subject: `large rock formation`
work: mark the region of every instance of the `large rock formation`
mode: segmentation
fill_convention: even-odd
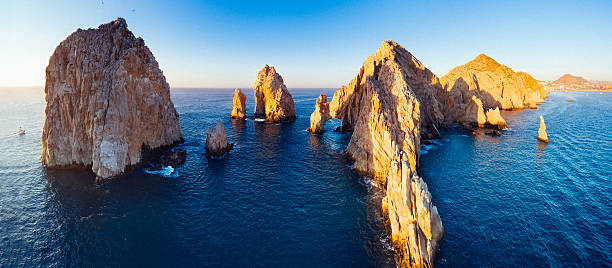
[[[230,115],[231,118],[238,119],[246,119],[246,95],[241,91],[242,90],[237,88],[235,91],[233,101],[233,106],[232,111]]]
[[[436,77],[405,49],[393,41],[385,41],[375,54],[367,58],[356,77],[346,86],[341,87],[335,94],[330,105],[330,116],[340,119],[342,130],[354,130],[346,152],[355,161],[354,166],[356,170],[374,178],[387,193],[383,201],[383,209],[389,220],[391,236],[396,252],[396,262],[402,266],[432,267],[438,242],[444,231],[436,208],[431,203],[431,198],[425,183],[416,174],[422,130],[430,135],[437,134],[437,128],[444,119],[442,109],[436,95],[443,96],[444,92]]]
[[[322,133],[323,131],[325,122],[331,118],[330,114],[329,105],[326,94],[322,94],[316,99],[315,111],[311,114],[310,119],[310,128],[307,130],[314,133]]]
[[[361,96],[360,92],[369,77],[374,74],[379,72],[380,62],[375,61],[385,58],[392,62],[403,67],[392,71],[388,71],[383,74],[396,77],[386,77],[385,79],[392,81],[400,79],[407,84],[402,86],[408,88],[412,91],[415,98],[422,104],[419,112],[420,116],[421,134],[425,138],[432,138],[439,137],[438,129],[444,120],[443,108],[447,101],[446,95],[436,75],[426,68],[415,57],[402,47],[391,41],[383,42],[382,47],[378,50],[376,54],[369,57],[360,70],[356,78],[351,81],[347,86],[343,86],[335,93],[330,105],[331,117],[341,119],[341,131],[350,131],[355,127],[360,115],[354,111],[364,104],[365,101],[355,96]],[[372,81],[378,83],[381,81]]]
[[[545,92],[532,77],[525,73],[516,73],[511,69],[506,66],[500,64],[484,54],[481,54],[473,60],[464,65],[456,67],[439,80],[453,98],[454,103],[467,103],[472,96],[476,96],[482,100],[483,106],[486,109],[494,108],[498,107],[502,109],[521,109],[527,106],[535,107],[536,104],[542,102]]]
[[[264,117],[265,121],[274,122],[294,120],[296,118],[294,108],[294,102],[291,95],[287,89],[280,74],[277,73],[274,67],[266,66],[258,72],[254,85],[255,109],[254,115],[257,117]]]
[[[537,139],[543,142],[548,143],[549,141],[546,131],[546,126],[544,121],[543,116],[540,116],[540,127],[539,127]]]
[[[218,121],[215,125],[208,130],[205,143],[205,151],[208,156],[221,156],[233,148],[233,144],[228,143],[225,132],[224,125],[222,121]]]
[[[120,18],[109,23],[101,25],[96,29],[77,30],[58,45],[50,59],[46,71],[45,98],[47,102],[46,115],[42,137],[42,149],[41,162],[46,167],[79,165],[90,166],[97,177],[106,178],[122,174],[128,166],[138,164],[148,152],[180,142],[182,137],[178,116],[170,97],[169,86],[154,57],[141,38],[136,38],[128,29],[124,19]]]

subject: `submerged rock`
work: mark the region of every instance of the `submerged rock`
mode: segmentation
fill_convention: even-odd
[[[499,129],[506,129],[507,127],[506,121],[505,121],[501,115],[499,108],[494,108],[496,109],[490,109],[486,112],[487,124],[491,126],[495,127]]]
[[[169,152],[165,154],[160,158],[159,163],[164,166],[171,166],[175,168],[183,164],[186,160],[187,154],[186,150],[175,150]]]
[[[329,108],[329,103],[327,102],[327,98],[325,94],[321,94],[316,100],[315,111],[311,114],[310,119],[310,128],[307,130],[314,133],[319,133],[323,132],[325,122],[331,118]]]
[[[234,93],[233,104],[232,113],[231,111],[230,117],[236,119],[246,119],[246,95],[240,90],[242,89],[237,88]]]
[[[50,59],[46,71],[45,97],[47,104],[45,111],[46,115],[42,137],[41,163],[47,167],[70,166],[91,166],[93,172],[102,179],[122,174],[128,166],[139,164],[150,152],[169,147],[180,142],[182,137],[178,116],[170,97],[169,86],[154,57],[141,38],[136,38],[128,28],[124,19],[119,18],[109,23],[100,25],[97,29],[77,30],[58,45]]]
[[[549,141],[546,131],[546,126],[544,121],[543,116],[540,116],[540,127],[539,127],[537,139],[543,142],[548,143]]]
[[[271,122],[290,121],[295,119],[294,102],[292,97],[285,85],[281,76],[276,72],[275,68],[267,65],[259,71],[253,87],[254,88],[255,104],[255,117],[264,117],[266,121]]]
[[[229,144],[227,140],[223,122],[219,120],[215,125],[208,130],[205,143],[205,151],[208,156],[221,156],[226,153],[233,149],[233,144]]]

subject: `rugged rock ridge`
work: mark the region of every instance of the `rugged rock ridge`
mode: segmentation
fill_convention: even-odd
[[[181,141],[182,136],[177,113],[170,97],[169,86],[154,57],[141,38],[136,38],[128,29],[124,19],[120,18],[109,23],[100,25],[97,29],[77,30],[58,45],[50,59],[46,71],[45,98],[47,103],[46,116],[42,137],[41,163],[47,167],[79,165],[86,166],[91,165],[93,171],[99,178],[106,178],[122,174],[128,166],[137,164],[143,160],[143,154],[158,148],[172,145]]]
[[[242,89],[236,88],[234,94],[233,103],[233,107],[231,112],[230,117],[236,119],[246,119],[246,95],[240,90]]]
[[[280,74],[278,74],[274,68],[267,65],[258,72],[253,88],[255,99],[255,109],[254,113],[255,117],[264,117],[265,121],[274,122],[294,120],[296,118],[294,108],[294,102],[292,97],[286,87]]]
[[[383,210],[389,221],[390,233],[396,252],[396,261],[400,266],[432,267],[438,241],[442,236],[444,230],[436,208],[431,203],[431,197],[424,182],[415,173],[418,162],[420,143],[423,128],[428,135],[434,135],[444,119],[441,107],[436,95],[444,93],[436,77],[415,58],[401,46],[391,41],[385,41],[375,54],[366,59],[356,77],[346,86],[341,87],[335,94],[330,105],[330,115],[341,120],[341,131],[354,130],[346,152],[355,161],[354,169],[374,178],[386,192],[386,196],[383,200]],[[317,106],[321,105],[319,97]]]
[[[542,102],[545,96],[545,92],[535,79],[528,74],[524,73],[516,73],[511,69],[506,66],[500,64],[484,54],[481,54],[473,60],[461,66],[456,67],[439,80],[452,97],[455,105],[468,103],[473,95],[477,97],[482,101],[484,109],[494,108],[498,107],[502,109],[521,109],[527,106],[534,108],[536,104]]]
[[[402,80],[422,105],[419,112],[421,120],[421,134],[426,138],[432,138],[439,137],[438,129],[444,120],[443,108],[447,98],[445,93],[436,75],[426,68],[409,52],[393,41],[385,41],[375,54],[367,58],[356,77],[346,86],[341,87],[335,94],[330,104],[331,117],[341,119],[341,131],[350,131],[356,126],[359,116],[355,108],[363,105],[363,100],[357,97],[362,95],[361,92],[369,77],[373,79],[378,80],[379,68],[384,65],[382,61],[389,62],[394,62],[394,66],[386,67],[394,70],[385,70],[384,75],[389,75],[384,79],[391,81]],[[378,84],[382,81],[373,81]]]

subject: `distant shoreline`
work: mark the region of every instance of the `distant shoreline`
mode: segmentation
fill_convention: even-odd
[[[612,89],[605,90],[601,89],[564,89],[562,90],[547,90],[550,92],[612,92]]]

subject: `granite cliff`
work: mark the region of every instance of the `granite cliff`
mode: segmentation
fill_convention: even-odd
[[[128,28],[124,19],[120,18],[109,23],[100,25],[97,29],[77,30],[59,44],[50,58],[46,71],[45,98],[47,105],[45,111],[46,115],[42,137],[42,149],[41,162],[46,167],[69,166],[91,166],[93,172],[100,178],[107,178],[122,174],[128,166],[140,163],[146,155],[155,150],[173,145],[181,141],[182,137],[178,116],[170,97],[169,86],[153,55],[141,38],[136,38]]]
[[[276,72],[275,68],[267,65],[258,72],[253,88],[255,100],[255,109],[254,113],[255,117],[262,117],[269,122],[290,121],[295,119],[294,102],[292,97],[285,85],[281,75]]]
[[[431,202],[431,196],[424,181],[416,174],[421,137],[438,135],[437,129],[444,120],[443,110],[438,98],[445,94],[437,78],[404,48],[392,41],[385,41],[375,54],[367,58],[355,78],[347,85],[337,90],[329,106],[331,117],[341,119],[341,131],[353,131],[346,153],[354,162],[355,170],[374,178],[385,191],[387,196],[382,200],[383,213],[387,216],[390,235],[396,252],[396,261],[400,266],[432,267],[438,243],[444,231],[437,209]],[[315,120],[311,120],[311,128],[322,130],[323,121],[315,115]],[[323,98],[317,100],[317,110],[321,110]]]

